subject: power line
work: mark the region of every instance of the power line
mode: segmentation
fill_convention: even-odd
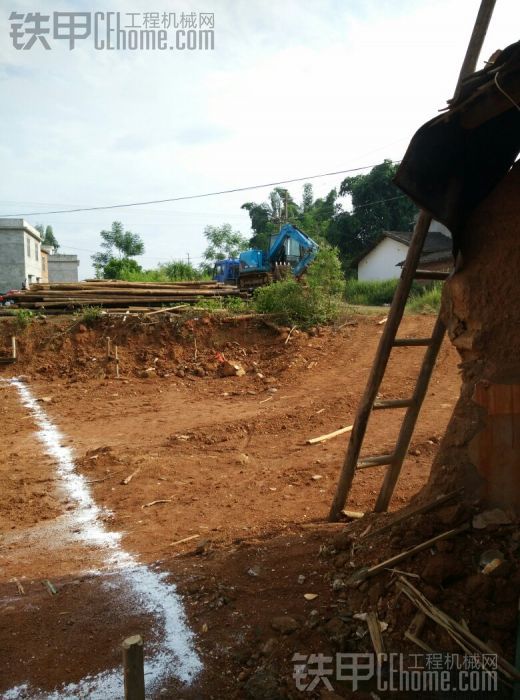
[[[372,168],[379,164],[375,164],[359,167],[302,177],[267,183],[243,187],[194,195],[190,195],[154,200],[100,206],[82,207],[67,209],[50,211],[28,212],[13,214],[4,214],[0,216],[8,217],[31,216],[43,216],[51,214],[73,213],[75,212],[105,210],[159,204],[196,199],[251,190],[304,181],[325,177],[344,174]],[[391,161],[395,163],[398,161]]]

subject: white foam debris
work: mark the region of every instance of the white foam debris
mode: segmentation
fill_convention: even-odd
[[[47,454],[56,461],[58,474],[69,497],[75,504],[75,509],[70,513],[73,526],[79,533],[81,541],[104,552],[105,565],[120,572],[123,590],[129,603],[137,604],[143,612],[154,616],[157,626],[156,640],[146,644],[145,677],[147,693],[157,689],[159,685],[173,675],[186,684],[192,681],[202,669],[202,663],[195,649],[193,632],[189,629],[181,600],[174,585],[165,581],[167,574],[155,571],[142,564],[132,555],[120,547],[121,533],[107,531],[99,517],[105,512],[96,505],[84,476],[77,472],[72,450],[63,444],[63,436],[48,417],[24,382],[15,378],[7,381],[17,389],[23,404],[30,412],[37,426],[37,436],[44,446]],[[123,693],[122,669],[113,669],[94,676],[87,676],[77,683],[69,684],[49,694],[33,688],[26,683],[10,689],[2,697],[8,698],[33,697],[55,700],[74,697],[87,697],[93,700],[121,697]]]

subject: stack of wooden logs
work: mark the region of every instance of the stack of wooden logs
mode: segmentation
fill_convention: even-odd
[[[88,280],[84,282],[72,283],[44,283],[32,284],[28,289],[14,292],[9,295],[9,300],[15,303],[9,309],[21,308],[53,313],[65,313],[88,306],[101,307],[114,310],[125,310],[132,307],[141,308],[158,307],[181,304],[195,304],[201,299],[236,296],[242,295],[237,287],[222,284],[211,281],[192,281],[169,283],[130,282],[114,280]]]

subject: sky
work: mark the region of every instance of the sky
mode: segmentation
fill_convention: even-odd
[[[203,260],[205,226],[228,223],[248,237],[251,233],[248,214],[240,208],[245,201],[265,202],[271,187],[186,201],[101,211],[51,214],[52,210],[156,200],[224,190],[378,164],[385,158],[400,160],[413,133],[451,98],[480,0],[280,0],[158,0],[55,0],[9,0],[0,13],[0,85],[2,105],[0,216],[22,216],[32,224],[51,224],[64,252],[80,256],[80,277],[93,276],[90,255],[100,248],[100,232],[117,219],[144,239],[146,253],[137,260],[147,269],[172,259],[189,259],[197,265]],[[174,14],[209,12],[214,14],[214,50],[96,50],[92,38],[78,39],[72,51],[67,40],[49,39],[50,51],[38,41],[29,49],[16,50],[11,37],[10,12],[24,14],[35,11],[52,16],[54,12],[120,12],[121,24],[144,24],[144,13]],[[518,0],[498,0],[478,67],[496,50],[517,40]],[[340,185],[342,175],[311,179],[317,197]],[[300,202],[303,182],[287,185],[294,199]],[[175,35],[171,25],[168,40]]]

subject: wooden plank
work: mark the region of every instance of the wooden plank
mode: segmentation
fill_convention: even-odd
[[[418,269],[414,274],[415,279],[428,280],[433,280],[444,281],[450,276],[451,272],[439,271],[428,270],[424,270]]]
[[[376,612],[368,612],[367,615],[366,620],[370,636],[375,653],[379,656],[385,653],[385,649],[379,621]]]
[[[421,346],[429,346],[431,343],[431,338],[396,338],[393,343],[394,347]]]
[[[360,459],[357,464],[357,469],[363,469],[372,467],[390,465],[394,457],[394,454],[385,454],[382,455],[367,457]]]
[[[305,442],[310,445],[321,443],[329,440],[333,438],[351,431],[354,425],[350,425],[345,427],[344,427],[330,433],[319,436],[315,438],[309,439]]]
[[[374,403],[373,409],[376,410],[392,408],[405,408],[409,407],[412,403],[413,399],[395,399],[391,400],[379,400]]]

